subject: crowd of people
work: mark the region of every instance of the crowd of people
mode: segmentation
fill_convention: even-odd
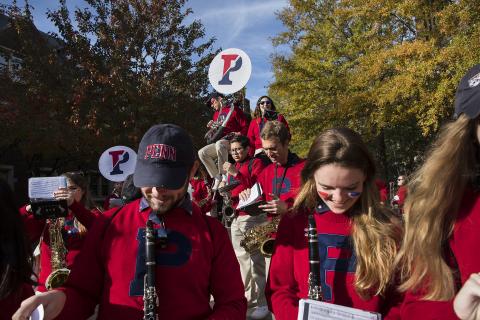
[[[77,172],[66,172],[67,187],[54,192],[55,199],[66,201],[69,209],[65,218],[36,220],[30,206],[17,207],[8,185],[0,181],[0,207],[6,223],[0,225],[0,272],[0,319],[26,319],[39,305],[43,305],[46,319],[128,319],[262,319],[272,314],[275,319],[298,319],[299,300],[311,297],[313,265],[319,275],[316,284],[321,301],[382,314],[383,319],[480,319],[480,261],[474,251],[476,241],[480,239],[480,174],[479,170],[480,146],[480,68],[478,64],[461,79],[455,98],[455,119],[443,127],[428,153],[425,162],[411,175],[398,175],[396,194],[388,200],[386,184],[378,179],[374,160],[361,136],[350,128],[331,128],[316,135],[304,160],[290,150],[291,132],[285,117],[277,112],[272,99],[266,95],[259,98],[251,122],[239,107],[217,92],[209,96],[207,104],[214,109],[213,120],[208,123],[209,137],[219,136],[197,152],[187,131],[173,124],[159,124],[150,128],[140,141],[135,172],[122,186],[118,185],[102,210],[92,204],[85,178]],[[66,280],[53,288],[49,277],[61,267],[68,271]],[[312,259],[311,245],[305,234],[314,221],[317,255]],[[38,242],[40,250],[39,272],[35,272],[32,242]],[[220,211],[233,212],[228,229],[219,220]],[[59,251],[63,252],[63,266],[57,264]],[[262,193],[257,200],[251,198],[259,189]],[[117,208],[110,199],[123,200]],[[266,238],[274,241],[274,247],[268,248]]]

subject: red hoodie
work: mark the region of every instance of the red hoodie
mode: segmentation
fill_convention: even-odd
[[[238,171],[237,175],[235,176],[228,175],[227,179],[229,184],[238,182],[240,184],[231,191],[232,206],[236,208],[239,202],[239,195],[244,189],[249,188],[257,181],[257,176],[261,173],[265,166],[262,160],[255,158],[248,157],[242,162],[236,162],[235,166]],[[238,211],[238,215],[242,216],[245,215],[249,215],[243,211]]]
[[[247,306],[239,266],[226,230],[217,220],[202,214],[197,206],[191,203],[188,196],[180,206],[162,215],[168,238],[165,250],[157,246],[156,253],[156,287],[159,303],[157,311],[161,319],[245,319]],[[100,304],[98,319],[115,319],[120,320],[143,319],[143,297],[145,266],[145,225],[150,216],[151,210],[144,198],[128,203],[112,218],[115,209],[110,210],[99,218],[89,233],[83,249],[72,269],[69,279],[62,290],[67,294],[66,304],[59,319],[85,319],[92,314],[96,303]],[[210,305],[210,295],[215,299],[213,310]],[[156,223],[157,230],[162,231]]]
[[[260,136],[261,131],[266,123],[268,121],[264,118],[257,117],[251,121],[248,130],[247,137],[249,138],[251,147],[250,150],[250,154],[252,157],[256,149],[262,149],[262,144]],[[289,127],[287,122],[283,115],[278,114],[277,120],[285,125],[289,133],[290,133]]]
[[[226,124],[223,134],[224,136],[230,133],[235,132],[239,132],[243,135],[247,135],[248,125],[248,120],[243,112],[239,107],[235,106],[231,116]],[[223,122],[230,110],[230,105],[229,105],[222,108],[221,111],[215,111],[213,116],[213,120]]]
[[[300,189],[301,185],[301,172],[305,164],[305,160],[300,158],[295,154],[289,152],[287,164],[283,166],[279,164],[273,163],[269,164],[260,174],[257,179],[258,183],[261,185],[263,192],[264,200],[268,201],[273,200],[272,194],[278,194],[280,200],[285,201],[289,208],[292,207],[294,200]]]
[[[382,313],[384,319],[398,319],[398,309],[401,299],[398,295],[390,295],[385,298],[374,296],[368,300],[363,300],[354,289],[356,261],[356,255],[351,240],[351,218],[346,214],[336,214],[330,211],[324,203],[315,213],[319,244],[320,269],[323,300],[335,304]],[[288,214],[283,217],[279,226],[275,243],[275,249],[272,257],[266,291],[267,301],[277,320],[288,320],[297,319],[299,299],[308,298],[308,285],[309,263],[308,240],[304,233],[308,224],[307,220],[308,212],[299,212],[294,215]]]
[[[205,214],[211,210],[213,204],[212,199],[208,199],[209,195],[207,184],[210,184],[210,182],[207,178],[205,182],[205,180],[198,177],[194,177],[189,181],[192,187],[192,198],[195,203],[199,206],[203,214]]]
[[[449,245],[458,265],[458,269],[460,276],[461,285],[463,285],[472,273],[476,273],[480,271],[480,255],[474,253],[476,244],[480,243],[480,193],[467,190],[464,194],[455,224],[453,234],[449,240]],[[426,301],[422,300],[422,289],[418,292],[407,292],[404,303],[402,307],[402,319],[422,320],[437,319],[459,319],[454,315],[453,305],[453,301]],[[454,271],[457,268],[453,267]]]
[[[63,239],[67,250],[66,261],[67,269],[71,266],[82,248],[86,234],[80,232],[74,225],[75,216],[81,224],[88,230],[93,223],[93,221],[102,213],[95,209],[91,211],[87,209],[80,203],[74,202],[70,207],[70,212],[66,218],[62,232]],[[40,249],[40,270],[37,291],[46,292],[45,283],[48,276],[52,271],[51,262],[51,254],[49,230],[45,220],[37,220],[31,213],[26,211],[26,206],[19,208],[27,234],[33,244],[41,238]]]

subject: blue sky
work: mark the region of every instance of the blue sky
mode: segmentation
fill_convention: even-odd
[[[204,23],[207,37],[216,37],[215,48],[225,49],[233,47],[241,49],[249,55],[252,62],[252,74],[247,86],[247,96],[250,100],[252,109],[259,96],[267,94],[268,86],[273,80],[273,74],[270,59],[272,54],[281,49],[273,49],[271,38],[285,29],[274,13],[288,5],[288,0],[237,0],[233,1],[215,0],[189,0],[186,6],[192,8],[194,12],[189,19],[199,19]],[[30,0],[30,4],[34,7],[33,13],[35,25],[43,32],[56,31],[53,25],[46,16],[47,8],[54,8],[58,6],[58,0]],[[77,6],[84,6],[84,2],[80,0],[67,0],[67,3],[72,10]],[[12,0],[0,0],[1,3],[11,4]],[[24,3],[20,0],[19,5]]]

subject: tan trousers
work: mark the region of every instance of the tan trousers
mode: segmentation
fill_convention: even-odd
[[[250,307],[256,302],[257,307],[266,305],[266,301],[264,292],[266,283],[266,278],[265,259],[259,251],[252,255],[246,252],[244,248],[240,246],[240,242],[244,237],[245,231],[268,220],[264,214],[259,216],[239,216],[234,219],[231,226],[231,237],[234,250],[240,265],[241,274],[245,289],[245,296]]]
[[[219,174],[224,173],[223,165],[228,159],[228,153],[230,145],[228,140],[220,140],[214,143],[207,145],[198,151],[198,155],[202,163],[203,163],[209,174],[213,178]],[[217,165],[215,162],[218,158]]]

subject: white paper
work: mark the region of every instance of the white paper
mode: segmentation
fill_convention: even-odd
[[[368,320],[381,320],[381,314],[362,310],[323,302],[307,299],[301,299],[299,303],[299,311],[297,320]]]
[[[62,176],[58,176],[56,177],[49,177],[29,178],[28,182],[29,186],[28,194],[30,199],[46,199],[50,200],[54,199],[53,193],[60,188],[67,188],[67,182],[66,177]]]
[[[261,184],[256,183],[251,187],[250,191],[250,195],[249,198],[245,201],[243,201],[240,199],[239,203],[236,209],[241,209],[246,206],[252,203],[259,198],[262,194],[262,189],[260,185]]]
[[[40,304],[32,313],[30,316],[29,320],[43,320],[44,318],[44,309],[42,304]]]

